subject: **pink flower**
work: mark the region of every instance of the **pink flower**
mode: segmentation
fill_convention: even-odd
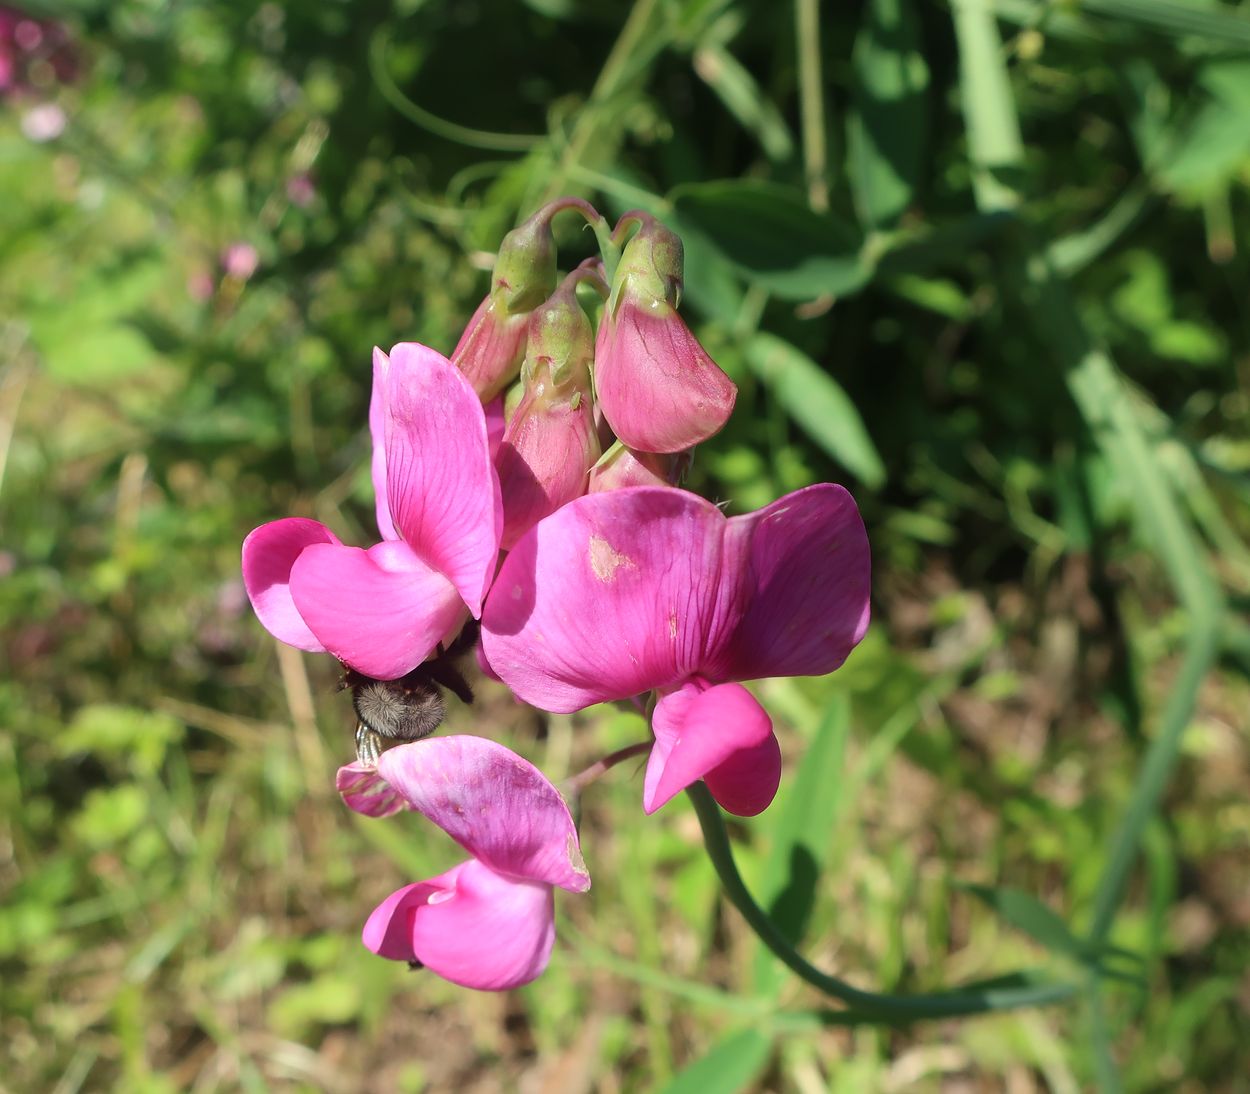
[[[582,893],[591,887],[568,806],[554,786],[533,766],[498,743],[472,736],[449,736],[398,746],[382,753],[376,769],[357,763],[339,769],[336,787],[352,810],[378,818],[410,808],[438,825],[470,853],[471,858],[438,876],[404,887],[385,899],[370,916],[363,930],[363,943],[374,953],[396,960],[416,961],[453,983],[481,990],[506,990],[532,981],[546,969],[554,941],[554,887]]]
[[[526,360],[523,369],[524,393],[509,421],[496,458],[504,505],[505,523],[502,545],[507,550],[536,522],[586,491],[589,470],[601,454],[591,399],[590,363],[595,349],[593,327],[576,298],[574,280],[568,281],[532,315],[527,336]]]
[[[229,245],[222,254],[221,263],[224,271],[228,277],[244,282],[252,277],[259,265],[259,253],[252,244],[245,242],[236,242]]]
[[[490,665],[521,699],[552,712],[571,712],[599,702],[623,699],[657,689],[660,696],[652,721],[656,738],[645,778],[644,807],[649,814],[700,777],[725,808],[741,815],[757,814],[772,801],[780,776],[780,755],[767,714],[739,681],[765,677],[826,674],[839,667],[866,631],[869,614],[869,551],[864,527],[851,496],[838,485],[820,484],[794,492],[756,513],[727,519],[715,505],[683,490],[637,487],[587,495],[567,505],[532,529],[505,559],[483,613],[482,647]]]
[[[451,359],[467,377],[484,402],[492,401],[516,376],[525,353],[525,339],[529,316],[528,312],[513,315],[497,295],[491,294],[484,299],[473,314],[451,355]]]
[[[675,486],[681,479],[690,462],[690,453],[660,454],[634,451],[617,442],[603,456],[591,470],[588,489],[590,493],[636,486]]]
[[[683,250],[680,238],[647,215],[626,214],[621,223],[639,219],[643,226],[624,249],[598,331],[595,366],[595,389],[602,413],[616,435],[627,447],[652,454],[686,451],[719,431],[731,415],[738,389],[708,355],[676,311],[681,289]]]
[[[657,299],[639,299],[626,291],[614,309],[605,312],[598,335],[595,367],[596,390],[603,413],[617,437],[629,447],[643,452],[668,453],[689,449],[718,432],[729,418],[736,399],[736,387],[708,355],[672,306]]]
[[[467,380],[439,353],[414,343],[400,343],[388,356],[375,348],[370,420],[377,521],[382,542],[366,550],[344,546],[328,528],[313,520],[289,517],[256,528],[243,543],[242,570],[250,601],[262,624],[278,639],[308,652],[328,651],[359,672],[377,679],[396,679],[425,661],[439,643],[460,629],[467,612],[477,617],[495,568],[502,526],[502,508],[482,407]]]

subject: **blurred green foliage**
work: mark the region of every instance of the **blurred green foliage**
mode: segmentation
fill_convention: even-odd
[[[358,0],[352,3],[76,0],[27,8],[66,19],[79,51],[80,78],[9,96],[0,109],[0,474],[0,1014],[13,1090],[578,1088],[934,1090],[959,1082],[1015,1089],[1243,1090],[1250,1070],[1250,683],[1250,215],[1250,18],[1240,6],[1197,0],[870,0],[844,5],[757,0]],[[509,998],[474,996],[368,956],[355,937],[372,902],[454,854],[420,826],[361,821],[338,807],[329,778],[350,751],[350,719],[329,664],[280,651],[251,618],[236,574],[240,539],[264,519],[307,513],[364,543],[371,521],[365,428],[370,346],[414,338],[447,351],[485,288],[493,247],[518,217],[565,191],[660,214],[687,240],[687,308],[703,340],[742,389],[735,420],[697,455],[691,486],[742,511],[823,478],[853,487],[874,542],[876,625],[846,668],[829,680],[760,684],[792,764],[772,811],[733,830],[747,883],[814,962],[868,989],[920,991],[1040,964],[1089,986],[1076,1005],[894,1030],[838,1028],[725,908],[685,803],[643,819],[637,779],[621,767],[586,798],[583,839],[595,889],[560,905],[561,946],[547,976]],[[484,683],[476,710],[452,712],[451,728],[502,735],[558,778],[646,731],[629,713],[536,719]],[[69,119],[60,137],[33,141],[26,118],[39,101],[56,101]],[[560,253],[570,267],[592,244],[569,223]]]

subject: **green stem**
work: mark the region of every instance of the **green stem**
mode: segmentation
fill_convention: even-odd
[[[721,812],[704,783],[700,782],[686,788],[702,829],[706,849],[727,896],[765,945],[802,980],[828,995],[854,1007],[867,1016],[886,1022],[905,1022],[929,1018],[952,1017],[1049,1004],[1073,997],[1080,989],[1079,985],[1065,982],[1006,983],[1008,977],[969,985],[957,990],[909,995],[880,994],[863,991],[814,967],[796,951],[772,919],[754,900],[738,872]]]
[[[805,176],[810,207],[819,212],[828,211],[829,197],[821,57],[820,0],[796,0],[796,48],[799,74],[801,127]]]
[[[475,129],[452,122],[430,112],[405,95],[395,82],[389,71],[386,54],[389,46],[389,27],[380,27],[370,39],[368,62],[371,75],[379,91],[395,110],[423,129],[452,142],[486,151],[509,152],[527,152],[545,139],[540,135],[527,135],[500,133]]]
[[[648,34],[659,0],[636,0],[575,123],[567,145],[563,150],[548,193],[557,193],[565,187],[565,180],[594,140],[598,131],[602,106],[615,95],[641,65],[649,62],[664,46],[658,34]]]

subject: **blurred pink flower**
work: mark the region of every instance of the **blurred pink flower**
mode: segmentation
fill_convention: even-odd
[[[286,194],[291,203],[300,208],[306,209],[312,205],[316,198],[317,192],[314,182],[309,174],[301,172],[289,178],[286,185]]]
[[[739,681],[774,676],[823,675],[839,667],[866,631],[869,615],[869,549],[862,522],[851,496],[838,485],[820,484],[794,492],[756,513],[727,519],[717,506],[683,490],[642,486],[587,495],[563,507],[524,536],[502,565],[482,617],[482,648],[491,667],[523,701],[560,714],[658,689],[653,725],[655,737],[644,784],[644,808],[649,814],[700,777],[725,809],[740,815],[757,814],[773,800],[780,776],[780,754],[768,715]]]
[[[24,113],[21,120],[21,128],[24,135],[33,142],[46,143],[60,136],[66,127],[67,118],[62,108],[55,103],[44,103],[33,107]]]
[[[248,281],[256,271],[259,265],[259,253],[252,244],[245,242],[236,242],[229,245],[222,254],[221,263],[226,275],[239,281]]]
[[[0,95],[30,93],[38,87],[46,89],[51,84],[72,82],[78,75],[78,63],[67,27],[53,20],[38,20],[13,7],[0,4]]]
[[[502,527],[502,505],[482,407],[466,378],[438,353],[416,343],[400,343],[389,356],[375,348],[373,389],[369,417],[373,443],[372,468],[377,522],[382,542],[366,550],[344,546],[328,528],[313,519],[288,518],[257,527],[242,544],[242,571],[249,598],[261,623],[278,639],[305,651],[328,651],[359,672],[376,679],[397,679],[425,661],[439,644],[460,628],[468,612],[477,617],[495,569]]]
[[[416,961],[453,983],[480,990],[507,990],[535,980],[546,968],[554,942],[554,887],[582,893],[591,887],[573,821],[562,795],[534,766],[496,742],[472,736],[449,736],[400,745],[383,753],[375,769],[358,762],[339,769],[336,786],[349,808],[371,817],[384,817],[405,809],[417,811],[444,830],[472,857],[438,876],[403,887],[384,900],[368,918],[362,940],[370,951],[394,960]]]

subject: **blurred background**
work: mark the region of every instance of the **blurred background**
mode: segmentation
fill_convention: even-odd
[[[634,0],[75,0],[0,8],[0,1016],[4,1090],[1012,1091],[1250,1090],[1250,634],[1244,616],[1250,585],[1250,10],[1202,0]],[[585,796],[583,842],[595,889],[558,900],[559,944],[546,977],[509,996],[475,995],[366,953],[357,932],[377,899],[459,857],[430,825],[356,818],[333,795],[333,769],[351,757],[354,722],[331,661],[280,647],[254,622],[238,576],[239,542],[254,525],[283,515],[315,515],[352,543],[373,540],[366,420],[371,346],[416,339],[448,352],[481,295],[500,236],[547,197],[586,195],[608,214],[649,208],[687,239],[686,317],[742,391],[730,427],[698,451],[689,486],[742,512],[812,481],[842,481],[858,498],[874,548],[874,627],[846,667],[829,679],[761,683],[789,765],[773,809],[732,829],[747,880],[812,960],[865,988],[913,992],[1034,966],[1083,985],[1061,1006],[895,1029],[841,1028],[815,1013],[825,1003],[769,959],[725,903],[684,799],[644,819],[638,771],[620,766]],[[501,737],[558,779],[647,732],[641,717],[605,709],[542,717],[481,680],[477,705],[453,709],[448,728]],[[592,245],[568,217],[560,260],[571,267]]]

